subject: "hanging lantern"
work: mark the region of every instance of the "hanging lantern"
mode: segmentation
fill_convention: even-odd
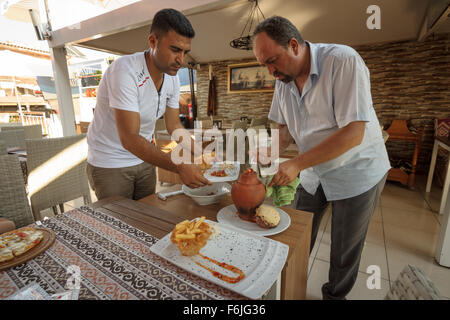
[[[234,39],[230,42],[230,46],[236,49],[247,50],[252,50],[252,43],[251,34],[253,25],[255,20],[256,20],[255,26],[261,21],[265,19],[264,15],[258,5],[258,0],[247,0],[253,4],[250,10],[249,16],[240,36],[240,37]],[[244,36],[246,32],[248,26],[248,33]]]

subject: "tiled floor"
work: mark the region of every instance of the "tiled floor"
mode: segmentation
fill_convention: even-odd
[[[444,297],[450,297],[450,269],[439,265],[435,260],[434,256],[439,234],[442,215],[437,214],[442,189],[434,186],[430,194],[425,194],[426,177],[420,175],[416,180],[415,190],[410,190],[394,182],[387,182],[382,194],[381,199],[370,225],[361,260],[358,277],[354,287],[346,299],[383,299],[403,268],[408,264],[421,268],[432,281]],[[317,240],[310,257],[307,295],[307,299],[322,299],[321,287],[328,279],[330,246],[331,212],[330,207],[322,221]],[[367,271],[370,265],[375,265],[379,267],[381,272],[381,284],[380,289],[369,289],[367,285],[368,278],[372,273]]]
[[[387,182],[382,194],[380,202],[370,224],[361,260],[358,277],[354,287],[346,299],[383,299],[402,269],[409,263],[422,269],[434,283],[444,297],[450,298],[450,268],[443,267],[436,263],[434,256],[439,233],[442,216],[437,213],[442,189],[434,186],[430,194],[425,194],[426,176],[417,176],[415,190],[410,190],[394,182]],[[322,299],[321,287],[328,279],[330,246],[331,212],[330,207],[322,221],[315,245],[310,256],[307,296],[308,299]],[[381,272],[380,289],[368,289],[367,281],[371,273],[367,268],[373,265],[378,266]],[[83,205],[82,198],[65,203],[65,211]],[[157,191],[164,190],[172,186],[157,184]],[[46,216],[53,216],[52,210],[50,209],[42,213]],[[95,195],[92,191],[92,201],[96,201]]]

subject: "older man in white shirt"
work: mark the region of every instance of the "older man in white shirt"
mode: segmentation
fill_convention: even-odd
[[[269,118],[279,124],[280,134],[280,153],[294,140],[300,155],[281,164],[270,185],[287,185],[300,174],[300,185],[297,190],[295,202],[296,209],[314,212],[311,251],[314,245],[321,219],[328,205],[332,204],[331,248],[329,282],[322,286],[323,299],[345,299],[356,281],[360,259],[369,223],[376,207],[390,166],[379,123],[372,104],[369,72],[362,59],[355,50],[347,46],[332,44],[314,44],[303,40],[296,27],[287,19],[280,17],[271,17],[258,25],[254,33],[254,53],[257,59],[277,79]]]

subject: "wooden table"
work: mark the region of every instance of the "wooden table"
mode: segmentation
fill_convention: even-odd
[[[306,293],[311,232],[313,215],[312,213],[296,210],[291,208],[283,207],[282,209],[289,214],[291,221],[291,225],[286,231],[268,238],[284,243],[289,246],[289,254],[284,268],[281,275],[281,299],[306,299]],[[224,198],[217,204],[205,206],[199,206],[190,198],[183,194],[169,197],[166,201],[159,199],[155,194],[139,200],[140,209],[153,210],[155,214],[164,215],[167,211],[185,219],[192,219],[197,217],[204,216],[208,219],[213,221],[217,221],[216,217],[218,210],[233,203],[230,195]],[[141,227],[147,229],[145,230],[140,228],[138,223],[136,227],[144,231],[155,232],[160,232],[161,237],[167,233],[156,230],[160,227],[152,226],[150,221]],[[134,223],[133,220],[125,221],[124,216],[130,214],[135,215],[129,210],[118,213],[116,212],[112,214],[119,214],[121,219],[130,224]],[[180,186],[171,188],[174,190],[180,189]],[[151,206],[145,208],[145,204]],[[141,219],[146,219],[143,215]],[[173,223],[177,222],[173,219]]]
[[[104,200],[91,205],[73,209],[55,217],[44,220],[38,225],[32,224],[46,229],[56,237],[48,249],[29,260],[14,267],[0,271],[0,300],[11,296],[27,285],[36,282],[49,296],[69,290],[69,284],[74,285],[73,281],[78,282],[79,300],[159,300],[164,299],[187,300],[239,300],[247,298],[232,291],[203,279],[183,270],[152,253],[150,248],[163,236],[173,229],[173,225],[183,219],[168,212],[128,199],[117,197]],[[39,246],[29,252],[39,253]],[[80,270],[76,274],[72,268]]]
[[[435,258],[439,264],[446,267],[450,267],[450,158],[447,161],[447,166],[441,200],[439,211],[439,213],[444,215],[442,220],[439,237],[436,249]],[[428,194],[431,190],[431,188],[436,162],[439,147],[440,147],[450,152],[450,139],[437,136],[435,138],[430,167],[427,181],[426,190]]]

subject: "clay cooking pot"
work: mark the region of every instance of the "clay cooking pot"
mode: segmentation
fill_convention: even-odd
[[[231,193],[232,199],[238,211],[238,214],[241,219],[254,222],[255,220],[256,209],[263,203],[266,194],[265,187],[257,177],[256,172],[252,169],[248,169],[242,173],[236,182],[234,182],[232,186]]]

